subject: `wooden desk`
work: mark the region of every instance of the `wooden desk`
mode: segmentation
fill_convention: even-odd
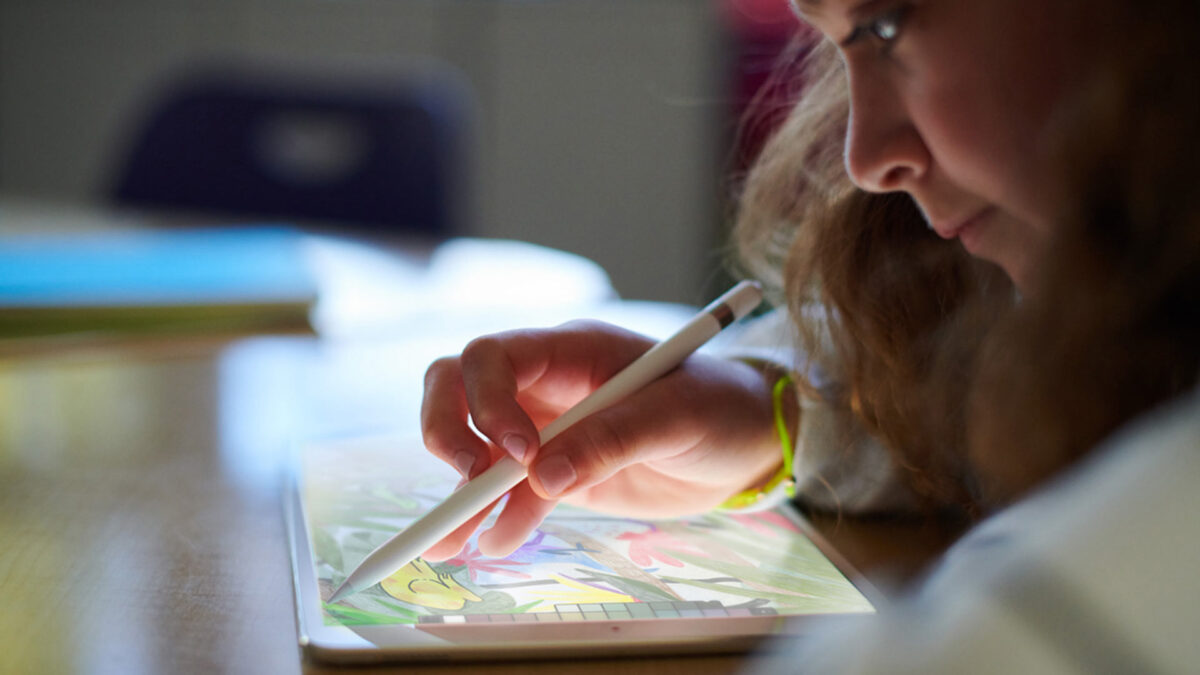
[[[289,435],[394,426],[415,417],[424,364],[442,351],[437,343],[329,345],[310,338],[255,339],[220,348],[151,353],[116,350],[28,356],[0,361],[0,649],[1,672],[259,672],[334,671],[301,661],[296,638],[289,562],[281,513],[280,467]],[[876,579],[903,579],[944,546],[950,533],[925,525],[832,523],[821,524],[848,557]],[[740,668],[742,656],[591,662],[473,665],[472,673],[579,672],[728,673]]]

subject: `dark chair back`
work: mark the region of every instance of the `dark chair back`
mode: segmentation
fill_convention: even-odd
[[[217,214],[225,216],[337,223],[360,229],[389,230],[447,236],[460,230],[465,141],[470,113],[469,99],[459,82],[435,77],[399,77],[392,81],[370,78],[305,77],[289,73],[211,68],[189,74],[167,88],[131,143],[112,196],[118,204]]]

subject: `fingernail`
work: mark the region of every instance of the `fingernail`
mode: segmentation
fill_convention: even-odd
[[[564,456],[556,455],[547,458],[540,463],[535,470],[540,483],[548,495],[552,497],[557,496],[575,483],[577,479],[577,475],[570,462]]]
[[[502,447],[512,456],[519,461],[523,459],[528,447],[526,441],[521,437],[515,434],[508,434],[502,438]]]
[[[454,462],[456,467],[460,473],[465,478],[470,478],[470,474],[475,462],[475,456],[466,451],[460,451],[455,455]]]

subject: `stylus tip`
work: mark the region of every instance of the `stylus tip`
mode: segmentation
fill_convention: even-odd
[[[350,584],[348,579],[337,588],[327,601],[328,604],[332,604],[338,602],[346,597],[353,594],[355,591]]]

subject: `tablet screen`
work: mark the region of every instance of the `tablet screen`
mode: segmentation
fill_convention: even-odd
[[[418,439],[378,437],[310,443],[298,451],[291,512],[294,562],[303,642],[334,653],[365,655],[375,650],[398,656],[445,649],[440,658],[476,653],[494,656],[509,652],[572,652],[584,644],[600,649],[622,642],[660,651],[698,640],[710,645],[748,643],[747,638],[784,631],[788,617],[872,613],[869,600],[805,533],[803,525],[788,508],[743,514],[717,512],[670,520],[645,520],[611,516],[561,504],[517,551],[503,560],[480,555],[474,537],[454,559],[433,563],[418,558],[381,583],[332,605],[324,601],[366,555],[446,497],[460,480],[456,472],[426,452]]]

